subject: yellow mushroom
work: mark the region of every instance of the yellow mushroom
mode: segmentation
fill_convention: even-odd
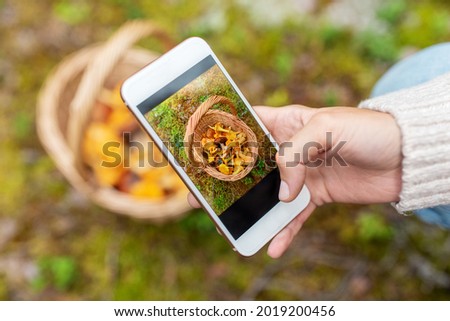
[[[222,173],[228,175],[230,174],[230,169],[227,165],[223,164],[221,164],[218,166],[218,170]]]

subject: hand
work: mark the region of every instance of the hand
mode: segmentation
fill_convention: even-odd
[[[292,201],[298,194],[305,183],[311,192],[311,203],[284,229],[271,241],[268,250],[268,255],[274,258],[280,257],[286,250],[301,227],[316,207],[328,202],[336,202],[365,204],[398,201],[401,187],[401,138],[400,131],[391,115],[384,113],[356,108],[342,107],[316,109],[300,106],[290,106],[282,108],[254,107],[257,113],[280,146],[280,153],[276,156],[282,180],[279,197],[281,201]],[[189,198],[190,205],[199,206],[191,194]],[[332,140],[327,140],[327,132],[331,134]]]

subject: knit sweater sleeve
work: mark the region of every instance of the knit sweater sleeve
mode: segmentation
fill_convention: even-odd
[[[403,160],[402,165],[402,187],[400,195],[400,201],[394,205],[398,211],[403,213],[407,211],[447,204],[450,204],[450,72],[423,84],[391,93],[380,97],[372,98],[362,102],[358,107],[390,113],[395,119],[401,131]]]

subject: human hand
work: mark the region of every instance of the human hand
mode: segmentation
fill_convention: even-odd
[[[288,106],[283,108],[255,107],[257,113],[280,146],[280,152],[276,155],[282,181],[279,196],[281,201],[292,201],[298,194],[305,183],[311,192],[311,200],[309,205],[271,241],[267,254],[275,259],[284,253],[303,224],[316,207],[325,203],[336,202],[365,204],[398,201],[401,185],[401,140],[400,131],[391,115],[384,113],[356,108],[340,107],[315,109],[301,106]],[[195,208],[199,206],[194,197],[190,194],[189,201]],[[327,139],[327,132],[331,134],[332,140]]]

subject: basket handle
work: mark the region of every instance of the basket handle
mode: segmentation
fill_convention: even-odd
[[[193,133],[203,115],[207,113],[210,108],[219,103],[225,104],[229,106],[232,114],[237,117],[237,112],[235,107],[233,103],[226,97],[218,95],[215,95],[210,97],[200,105],[194,113],[189,119],[188,123],[186,127],[186,133]]]
[[[80,151],[81,134],[84,130],[90,115],[89,111],[103,85],[105,80],[121,58],[132,45],[143,38],[149,36],[153,36],[161,41],[168,50],[173,46],[173,42],[166,32],[149,21],[143,20],[133,20],[123,25],[102,47],[94,58],[87,66],[76,93],[69,107],[69,117],[71,117],[68,127],[67,135],[70,148],[74,152],[75,160]]]
[[[226,97],[218,95],[215,95],[210,97],[200,105],[194,113],[190,117],[186,126],[185,138],[184,139],[187,147],[186,154],[188,158],[191,162],[195,160],[192,153],[193,134],[201,118],[207,113],[210,108],[219,103],[225,104],[229,106],[232,114],[237,117],[237,112],[236,108],[232,102]]]

